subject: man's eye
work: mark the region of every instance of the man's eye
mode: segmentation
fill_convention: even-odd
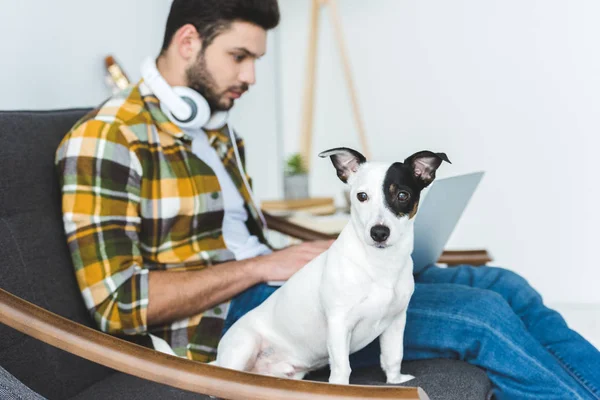
[[[245,55],[233,55],[234,60],[239,63],[240,62],[241,62],[245,59]]]

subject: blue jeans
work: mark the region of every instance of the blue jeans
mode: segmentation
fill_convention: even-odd
[[[46,399],[32,390],[0,366],[0,399],[11,399],[44,400]]]
[[[495,396],[499,399],[600,399],[600,352],[582,337],[569,328],[561,316],[543,304],[541,296],[519,275],[501,268],[464,266],[448,268],[430,266],[415,275],[415,290],[407,311],[407,320],[404,338],[404,360],[443,358],[462,360],[483,368],[493,383]],[[257,285],[234,298],[225,325],[224,332],[240,317],[257,306],[278,288],[265,285]],[[351,356],[351,367],[379,366],[379,341],[377,340]]]

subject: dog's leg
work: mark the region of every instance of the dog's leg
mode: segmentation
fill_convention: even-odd
[[[219,344],[217,358],[214,364],[221,367],[243,371],[250,371],[254,366],[260,347],[260,338],[258,334],[251,330],[243,329],[239,329],[235,332],[232,331],[237,326],[233,326],[221,340]]]
[[[396,384],[405,382],[415,378],[413,375],[401,374],[401,365],[404,350],[403,343],[404,332],[406,320],[406,310],[403,311],[390,325],[382,334],[380,338],[381,353],[380,358],[381,366],[387,377],[387,383]]]
[[[329,383],[344,384],[348,384],[351,371],[349,360],[350,332],[344,317],[328,317],[328,332],[327,343],[331,373],[329,379]]]

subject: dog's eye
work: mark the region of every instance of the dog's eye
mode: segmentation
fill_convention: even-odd
[[[410,195],[409,193],[405,191],[400,191],[398,195],[398,200],[401,202],[406,202],[410,199]]]
[[[357,194],[357,197],[360,202],[364,202],[368,200],[368,195],[366,193],[362,192],[361,192]]]

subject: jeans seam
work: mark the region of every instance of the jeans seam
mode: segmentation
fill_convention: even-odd
[[[439,316],[458,321],[463,321],[475,326],[486,328],[497,336],[525,358],[528,359],[549,375],[555,378],[561,385],[580,399],[583,400],[579,395],[568,386],[552,372],[548,370],[534,358],[531,357],[520,349],[511,341],[490,325],[465,317],[457,317],[454,315],[446,313],[429,311],[417,309],[413,309],[409,311],[407,311],[412,313],[417,312],[432,316]]]
[[[588,381],[582,378],[572,370],[572,367],[561,358],[558,354],[546,347],[552,355],[576,381],[577,381],[586,389],[597,399],[600,400],[600,396],[596,393],[597,389],[591,385]]]

